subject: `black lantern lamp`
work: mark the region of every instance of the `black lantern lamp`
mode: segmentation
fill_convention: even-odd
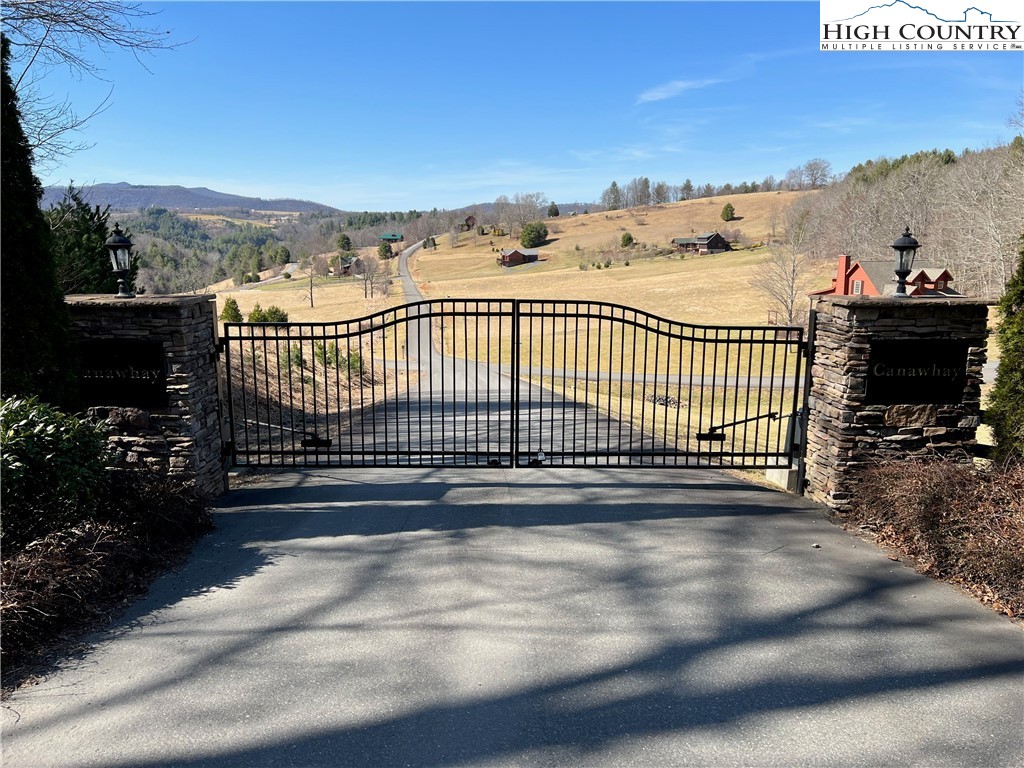
[[[896,252],[896,266],[895,273],[898,279],[895,297],[909,297],[906,290],[907,284],[907,278],[912,270],[916,250],[920,247],[919,243],[912,235],[908,225],[902,235],[891,246]]]
[[[132,262],[132,251],[133,245],[131,241],[119,228],[119,224],[115,223],[113,234],[107,239],[105,244],[108,249],[113,270],[118,279],[118,292],[115,298],[134,298],[135,294],[128,289],[127,281]]]

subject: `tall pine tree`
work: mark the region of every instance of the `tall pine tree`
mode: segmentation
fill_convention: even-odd
[[[0,392],[3,396],[35,395],[52,404],[68,404],[72,395],[73,375],[68,313],[55,277],[49,225],[39,207],[43,187],[32,171],[32,153],[22,127],[21,114],[9,71],[9,43],[5,36],[2,40],[2,122],[0,126],[0,202],[2,206],[0,237],[3,247],[0,257]]]
[[[986,420],[991,426],[996,439],[995,458],[1003,461],[1024,459],[1024,234],[1020,239],[1018,267],[1007,285],[999,304],[1002,317],[998,330],[1000,346],[1000,361],[990,404],[986,411]]]

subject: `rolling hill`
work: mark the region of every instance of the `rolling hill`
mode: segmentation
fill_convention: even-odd
[[[277,199],[269,200],[220,192],[203,187],[189,188],[180,186],[138,185],[121,182],[117,183],[104,183],[83,187],[83,196],[88,202],[102,206],[110,205],[111,209],[132,211],[153,207],[159,207],[177,211],[217,211],[232,210],[297,213],[328,212],[339,212],[334,208],[315,202],[290,199]],[[45,187],[41,207],[45,209],[62,200],[65,187]]]

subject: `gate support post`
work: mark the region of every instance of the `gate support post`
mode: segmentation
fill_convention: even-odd
[[[930,455],[961,455],[969,461],[981,419],[980,392],[986,349],[988,300],[961,298],[908,298],[829,296],[820,298],[816,304],[817,321],[809,397],[805,494],[839,512],[849,511],[856,492],[856,471],[878,461]]]
[[[81,349],[82,405],[92,420],[103,423],[119,465],[147,467],[168,476],[194,482],[197,490],[211,499],[227,491],[227,476],[223,462],[218,387],[215,296],[209,295],[187,296],[139,296],[128,300],[94,295],[65,296],[72,322],[72,332]]]

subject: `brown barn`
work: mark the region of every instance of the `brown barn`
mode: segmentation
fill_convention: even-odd
[[[849,295],[882,296],[895,294],[897,283],[893,259],[853,261],[847,255],[839,255],[836,273],[830,288],[815,292],[810,295]],[[912,296],[957,296],[962,295],[949,285],[954,279],[948,269],[939,265],[917,262],[907,279],[907,293]]]
[[[536,262],[539,258],[539,250],[533,249],[515,248],[517,249],[502,249],[499,256],[496,260],[497,264],[504,267],[509,267],[527,263]]]
[[[671,241],[676,247],[677,251],[687,253],[695,253],[701,255],[707,255],[732,250],[729,243],[719,232],[708,232],[689,238],[675,238]]]

